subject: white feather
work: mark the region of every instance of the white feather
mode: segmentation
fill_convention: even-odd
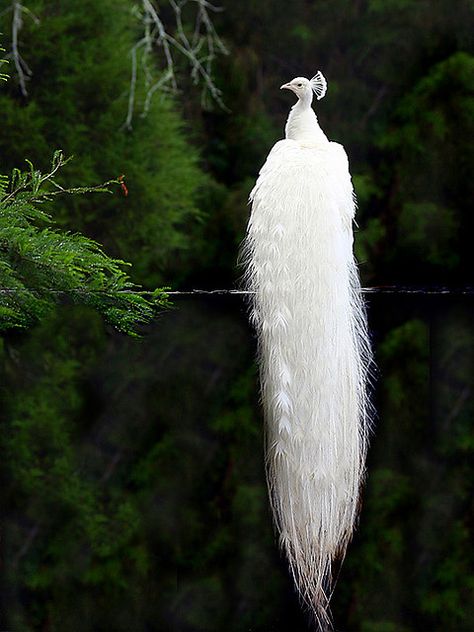
[[[327,91],[327,82],[324,76],[321,71],[318,71],[310,81],[312,89],[316,96],[318,100],[322,99],[325,95]]]
[[[369,409],[366,387],[371,359],[365,313],[356,264],[352,252],[352,223],[355,207],[347,157],[342,146],[327,140],[311,107],[311,99],[306,93],[291,111],[286,127],[287,139],[276,143],[265,162],[251,196],[252,209],[242,253],[246,269],[247,288],[254,293],[252,318],[258,332],[262,396],[266,421],[266,461],[270,498],[281,544],[286,553],[294,579],[304,602],[313,612],[320,630],[330,629],[329,601],[333,584],[331,565],[334,560],[343,558],[354,528],[364,470],[369,424]]]

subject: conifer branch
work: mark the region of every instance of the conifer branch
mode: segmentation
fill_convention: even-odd
[[[146,292],[132,282],[123,269],[130,264],[118,259],[110,258],[98,243],[82,235],[54,228],[52,216],[38,207],[60,195],[75,195],[110,191],[110,185],[123,185],[123,177],[96,186],[82,187],[63,187],[56,179],[60,171],[69,161],[60,150],[53,157],[50,170],[44,175],[28,161],[28,170],[14,169],[10,177],[0,176],[0,329],[29,326],[50,311],[58,302],[66,300],[76,304],[89,305],[104,316],[106,320],[118,330],[131,335],[137,335],[137,326],[150,321],[158,308],[167,305],[166,291],[162,289]]]

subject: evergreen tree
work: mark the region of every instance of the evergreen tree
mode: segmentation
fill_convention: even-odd
[[[76,159],[69,164],[64,176],[68,185],[97,183],[125,174],[130,195],[119,199],[105,198],[98,209],[96,202],[86,198],[71,197],[56,214],[57,221],[74,230],[79,230],[102,242],[108,251],[133,263],[136,280],[152,287],[179,275],[186,252],[197,247],[195,233],[201,219],[197,204],[199,191],[208,184],[208,179],[198,167],[198,153],[186,139],[178,104],[170,99],[154,98],[147,117],[135,116],[131,132],[124,129],[130,85],[130,52],[139,34],[129,0],[86,0],[79,4],[73,0],[58,2],[32,0],[24,4],[39,21],[33,21],[26,13],[19,35],[19,48],[22,57],[31,69],[27,98],[22,96],[15,75],[1,96],[2,132],[0,139],[1,166],[4,172],[21,165],[26,157],[44,171],[52,148],[59,148]],[[6,35],[11,32],[11,11],[1,16],[0,28]],[[137,102],[144,98],[144,87],[141,81],[137,86]]]

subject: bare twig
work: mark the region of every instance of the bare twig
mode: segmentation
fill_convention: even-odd
[[[22,27],[22,8],[19,2],[14,1],[12,6],[13,10],[12,29],[12,54],[15,67],[17,71],[21,92],[23,96],[27,96],[28,93],[26,87],[26,79],[25,72],[23,68],[18,46],[18,34]]]
[[[130,52],[131,58],[131,75],[129,92],[129,96],[127,116],[123,126],[128,129],[131,129],[132,125],[133,114],[134,108],[136,87],[137,77],[137,51],[143,44],[146,40],[143,38],[134,45]]]
[[[37,24],[39,23],[39,19],[26,7],[16,0],[13,0],[11,5],[12,17],[12,49],[11,54],[17,74],[21,93],[25,98],[28,94],[26,84],[32,75],[32,71],[19,52],[19,48],[18,37],[23,25],[23,15],[27,15]]]
[[[191,79],[196,84],[202,83],[201,97],[203,106],[207,106],[209,97],[221,107],[226,110],[220,91],[213,78],[213,64],[218,54],[228,54],[228,50],[217,33],[210,16],[211,12],[217,12],[222,10],[207,0],[167,0],[175,15],[175,22],[172,26],[164,24],[159,11],[160,4],[153,0],[139,0],[139,4],[135,5],[133,13],[143,26],[143,35],[130,51],[131,63],[131,72],[127,114],[123,127],[131,128],[136,106],[137,85],[139,72],[138,63],[138,56],[141,52],[141,69],[144,75],[146,93],[140,114],[145,117],[150,108],[152,99],[157,91],[176,94],[178,90],[178,82],[176,74],[178,57],[183,58],[189,66]],[[19,36],[26,15],[38,24],[39,20],[29,8],[17,0],[12,0],[11,4],[3,13],[12,11],[12,48],[10,53],[17,75],[21,93],[24,97],[28,96],[27,84],[33,72],[20,53]],[[159,77],[154,78],[152,55],[155,49],[162,50],[164,64]],[[186,5],[195,6],[194,25],[188,27],[183,23],[182,12]]]
[[[150,0],[141,0],[141,7],[135,6],[134,14],[143,25],[143,35],[131,50],[131,76],[127,114],[124,127],[131,128],[136,107],[137,63],[137,55],[141,50],[141,66],[144,76],[146,91],[141,115],[145,116],[149,111],[154,94],[158,91],[165,93],[178,93],[177,66],[177,57],[184,59],[190,68],[190,75],[194,84],[202,83],[202,106],[206,105],[208,96],[226,111],[227,109],[222,100],[221,92],[215,83],[213,76],[213,64],[218,54],[228,54],[227,49],[217,33],[210,17],[210,13],[222,10],[206,0],[167,0],[176,18],[172,30],[162,20],[159,10],[159,4]],[[196,5],[192,35],[188,36],[186,26],[183,22],[182,12],[185,5]],[[161,76],[154,81],[151,59],[154,48],[163,52],[163,66]]]

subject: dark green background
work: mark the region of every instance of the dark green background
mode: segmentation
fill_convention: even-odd
[[[56,147],[76,156],[64,175],[69,184],[92,184],[125,173],[130,195],[71,199],[53,207],[58,225],[81,231],[105,244],[109,252],[133,262],[132,276],[146,287],[234,287],[240,273],[234,266],[248,216],[247,196],[267,153],[282,132],[291,97],[277,88],[294,76],[323,71],[329,82],[328,95],[316,105],[320,123],[330,138],[346,145],[359,201],[356,247],[364,284],[461,285],[472,283],[474,82],[474,6],[471,0],[314,0],[221,1],[226,11],[214,15],[215,25],[231,54],[219,59],[214,75],[230,111],[200,109],[199,90],[191,85],[185,65],[180,70],[182,92],[173,99],[157,96],[147,118],[135,117],[131,132],[120,129],[126,115],[130,66],[129,49],[141,35],[126,0],[24,0],[41,21],[25,20],[20,39],[22,53],[33,71],[27,100],[21,96],[14,76],[0,94],[0,166],[3,173],[29,158],[45,169]],[[262,423],[254,358],[255,342],[239,297],[181,298],[137,342],[114,333],[92,311],[65,305],[31,331],[4,334],[1,349],[1,540],[0,628],[17,632],[159,631],[296,632],[309,629],[275,544],[264,481]],[[474,299],[468,297],[370,296],[369,317],[379,370],[375,399],[378,412],[359,529],[343,566],[333,601],[336,630],[348,632],[467,632],[474,628],[473,522],[473,437]],[[4,13],[0,25],[5,47],[10,46],[11,13]],[[163,20],[172,19],[163,0]]]

